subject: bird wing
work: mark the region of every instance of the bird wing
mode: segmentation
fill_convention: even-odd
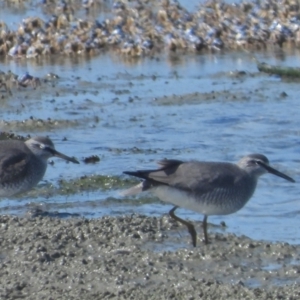
[[[205,193],[217,188],[230,188],[237,184],[241,177],[239,175],[240,171],[236,172],[238,167],[236,165],[228,163],[202,162],[194,161],[188,162],[184,162],[176,160],[163,160],[158,163],[163,167],[156,170],[151,170],[132,172],[126,172],[128,174],[149,180],[154,184],[163,184],[189,191],[200,193]]]
[[[9,156],[6,151],[6,153],[0,153],[0,183],[3,184],[12,182],[16,182],[25,176],[27,172],[29,158],[27,154],[17,149],[10,149],[9,152]]]

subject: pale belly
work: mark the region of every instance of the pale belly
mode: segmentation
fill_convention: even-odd
[[[205,215],[224,215],[233,213],[237,211],[242,208],[247,201],[238,202],[234,203],[231,201],[228,203],[216,204],[216,201],[210,201],[204,200],[200,198],[197,198],[183,190],[180,190],[172,187],[166,186],[161,185],[161,186],[154,187],[150,189],[151,192],[164,202],[172,204],[176,206],[188,209]]]

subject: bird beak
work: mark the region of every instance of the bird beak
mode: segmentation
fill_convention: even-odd
[[[291,182],[295,182],[295,180],[288,176],[283,173],[282,173],[266,164],[262,163],[264,162],[258,161],[257,162],[258,164],[265,168],[268,172],[277,176],[285,179]]]
[[[63,159],[67,161],[69,161],[74,163],[79,164],[79,161],[76,159],[72,157],[67,156],[61,153],[56,150],[53,151],[52,149],[53,153],[53,156],[55,156]]]

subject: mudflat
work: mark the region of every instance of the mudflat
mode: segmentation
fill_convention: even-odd
[[[196,223],[199,234],[197,247],[192,247],[186,228],[175,222],[166,215],[158,218],[134,214],[130,215],[95,219],[72,218],[64,219],[49,217],[30,217],[0,216],[0,299],[201,299],[300,299],[299,276],[300,247],[283,243],[272,243],[252,240],[244,236],[238,237],[232,234],[214,232],[210,223],[210,245],[205,245],[201,240],[200,232],[201,222]]]

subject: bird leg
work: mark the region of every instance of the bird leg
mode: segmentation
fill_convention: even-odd
[[[204,238],[205,244],[208,244],[208,240],[207,227],[207,215],[204,215],[203,224]]]
[[[192,239],[192,243],[195,248],[196,246],[197,234],[193,224],[182,219],[175,215],[175,210],[179,207],[175,206],[169,211],[170,218],[171,217],[177,221],[183,224],[188,228],[188,232],[190,233]]]

